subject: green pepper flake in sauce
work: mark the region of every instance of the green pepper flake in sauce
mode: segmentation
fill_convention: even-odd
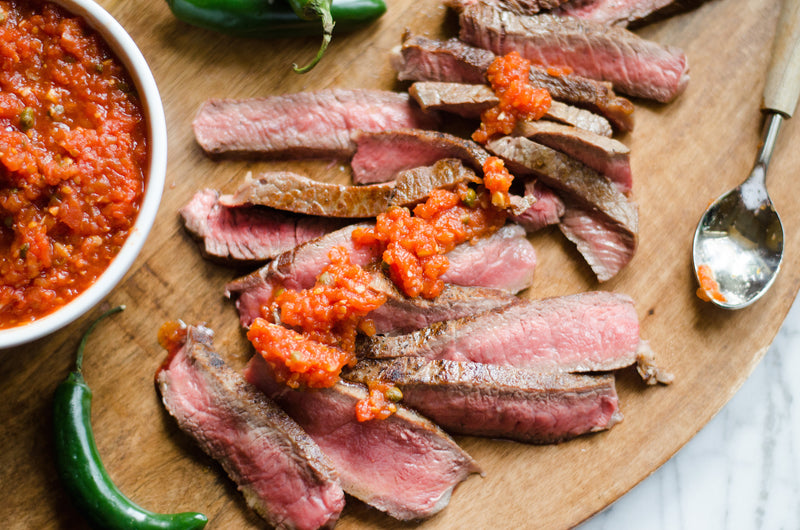
[[[19,119],[19,123],[20,129],[24,132],[26,132],[35,126],[35,119],[34,110],[30,107],[26,107],[20,112]]]

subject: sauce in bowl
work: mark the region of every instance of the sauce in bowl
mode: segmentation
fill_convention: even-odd
[[[79,18],[50,3],[26,0],[0,1],[0,179],[0,329],[18,326],[54,312],[92,285],[119,252],[136,220],[144,191],[147,149],[144,111],[128,74],[100,36]]]

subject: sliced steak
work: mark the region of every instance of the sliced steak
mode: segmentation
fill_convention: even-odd
[[[212,349],[212,331],[203,327],[188,327],[184,345],[173,352],[157,373],[156,380],[164,405],[182,430],[194,438],[204,452],[219,462],[243,494],[248,505],[276,528],[313,530],[322,527],[333,528],[345,503],[344,496],[337,473],[331,461],[301,427],[274,403],[227,365]]]
[[[474,142],[443,132],[419,129],[399,129],[376,132],[368,132],[360,131],[354,134],[357,150],[351,162],[354,183],[365,184],[389,181],[396,178],[401,171],[419,167],[429,166],[442,159],[451,158],[460,159],[477,171],[482,171],[483,164],[489,155],[481,146]]]
[[[557,372],[547,372],[487,364],[441,360],[431,361],[417,357],[404,357],[390,360],[363,360],[343,375],[347,380],[367,384],[373,381],[391,383],[402,390],[402,403],[418,411],[450,433],[513,439],[522,442],[541,444],[562,442],[580,435],[610,428],[621,420],[614,375],[580,375]]]
[[[332,460],[339,474],[343,488],[347,493],[400,520],[411,520],[429,517],[443,509],[448,503],[454,488],[471,474],[480,471],[475,461],[435,424],[407,408],[399,406],[397,412],[384,420],[356,421],[355,404],[369,395],[365,386],[347,382],[339,382],[334,387],[302,392],[291,389],[274,381],[269,366],[259,355],[255,355],[245,368],[245,378],[277,402],[294,418]]]
[[[516,302],[517,297],[505,290],[479,287],[462,286],[446,284],[442,291],[435,299],[431,300],[420,297],[410,298],[399,292],[391,281],[382,274],[374,272],[371,287],[387,294],[387,302],[369,313],[368,318],[373,322],[377,334],[389,334],[406,333],[426,327],[436,322],[460,318]]]
[[[639,344],[639,324],[632,299],[625,295],[601,291],[595,291],[566,296],[537,300],[521,300],[517,303],[469,317],[438,323],[408,334],[395,336],[376,336],[358,341],[357,354],[363,358],[389,358],[407,356],[417,356],[432,360],[467,361],[552,371],[557,370],[576,372],[603,371],[625,367],[635,363]]]
[[[443,41],[407,34],[402,45],[392,54],[392,61],[400,80],[446,82],[470,84],[486,84],[485,73],[496,55],[492,52],[469,45],[456,38]],[[534,65],[531,69],[530,78],[535,85],[546,88],[555,100],[579,107],[604,116],[617,129],[624,132],[632,131],[634,124],[633,116],[634,106],[630,101],[615,94],[610,83],[587,78],[576,74],[550,71],[546,67]]]
[[[497,5],[502,9],[521,14],[534,14],[539,12],[552,10],[563,4],[566,0],[489,0]]]
[[[535,180],[528,180],[525,184],[525,195],[532,195],[537,199],[532,206],[520,214],[512,217],[514,222],[524,228],[526,232],[531,233],[535,232],[547,226],[558,224],[565,211],[565,206],[563,201],[551,190]]]
[[[638,229],[638,209],[635,203],[623,194],[608,179],[581,163],[561,153],[522,137],[504,137],[489,143],[488,149],[505,160],[508,168],[516,175],[531,173],[547,185],[557,190],[569,206],[581,209],[602,222],[605,227],[619,233],[618,242],[627,244],[614,260],[606,260],[607,266],[614,262],[621,266],[626,265],[634,253],[637,245]],[[595,273],[600,281],[605,281],[617,273],[620,269],[605,267],[594,269]],[[590,265],[598,262],[595,255],[584,255]],[[578,246],[580,252],[590,247]]]
[[[340,218],[362,218],[375,217],[392,206],[411,206],[427,198],[433,189],[453,187],[459,183],[480,182],[480,178],[457,159],[438,160],[434,165],[416,168],[401,173],[395,181],[361,186],[336,184],[319,181],[288,171],[262,173],[257,179],[249,177],[233,194],[220,197],[220,203],[225,206],[261,205],[281,210],[310,215]]]
[[[643,26],[652,22],[694,9],[703,4],[707,0],[581,0],[572,0],[563,4],[553,12],[561,16],[570,16],[587,20],[591,20],[603,24],[634,28]]]
[[[529,16],[517,15],[500,9],[486,1],[450,0],[450,4],[459,11],[460,36],[461,40],[500,55],[515,51],[536,64],[552,66],[568,66],[579,75],[611,82],[615,89],[630,96],[645,98],[661,102],[669,102],[683,92],[689,80],[687,59],[683,51],[644,39],[625,29],[570,17],[562,17],[546,14]]]
[[[632,175],[630,163],[630,149],[624,144],[617,140],[593,133],[580,128],[568,126],[542,120],[519,122],[514,133],[528,138],[572,157],[606,177],[618,187],[620,191],[627,194],[632,190]]]
[[[347,251],[353,264],[366,266],[376,261],[380,254],[380,249],[377,245],[357,246],[352,242],[352,231],[359,227],[371,227],[367,222],[351,225],[300,245],[278,256],[266,265],[251,273],[227,284],[225,294],[234,300],[243,326],[248,327],[257,316],[266,317],[261,310],[272,302],[274,291],[282,288],[299,290],[312,287],[316,283],[316,278],[329,263],[328,254],[333,247],[344,247]]]
[[[485,85],[437,82],[416,82],[409,89],[409,93],[424,110],[431,111],[440,111],[457,114],[469,118],[479,118],[482,111],[498,104],[499,100],[490,87]],[[611,125],[604,117],[586,110],[568,105],[557,101],[552,101],[550,108],[542,119],[574,126],[596,134],[610,137],[613,132]]]
[[[489,236],[477,239],[471,242],[461,244],[447,254],[450,266],[441,279],[447,283],[464,286],[477,286],[503,290],[514,294],[532,286],[536,262],[535,248],[528,240],[524,229],[514,224],[508,224]]]
[[[331,157],[336,158],[349,158],[356,149],[349,135],[356,130],[383,130],[407,127],[414,128],[435,128],[437,120],[431,115],[425,114],[411,102],[406,94],[387,91],[330,89],[313,92],[303,92],[255,99],[210,99],[201,107],[192,124],[197,142],[208,154],[239,154],[281,158]]]
[[[574,244],[594,273],[599,281],[606,281],[612,278],[630,262],[635,252],[636,242],[634,235],[624,230],[620,230],[619,226],[590,211],[577,207],[567,207],[566,211],[559,223],[559,227],[563,234]]]
[[[214,190],[206,189],[198,192],[180,210],[180,214],[188,231],[199,241],[203,255],[210,259],[228,264],[241,264],[262,263],[300,244],[340,228],[351,221],[311,216],[298,215],[258,206],[229,207],[219,204],[219,193]]]
[[[353,244],[351,234],[356,227],[370,225],[360,224],[346,227],[304,244],[279,256],[263,267],[226,285],[226,296],[234,300],[243,326],[248,327],[257,316],[266,317],[261,311],[271,303],[275,289],[305,289],[313,286],[317,277],[329,262],[328,253],[333,247],[342,246],[350,253],[351,261],[364,267],[375,266],[380,258],[380,248],[376,246],[357,246]],[[451,263],[449,269],[442,278],[445,282],[457,285],[483,287],[514,293],[529,287],[532,282],[536,259],[535,250],[525,236],[524,230],[513,225],[506,225],[490,237],[478,239],[474,244],[464,243],[446,255]],[[399,313],[395,315],[398,325],[407,326],[421,318],[417,313],[422,302],[406,300],[404,304],[398,295],[392,295],[391,307],[378,314],[378,321],[391,323],[391,318],[381,318],[388,310],[402,308],[407,314],[401,317]],[[445,315],[452,307],[452,302],[445,298],[442,303],[445,307],[435,310],[440,315]],[[383,331],[387,331],[388,325],[381,324]],[[459,305],[465,310],[469,309],[468,305]],[[496,293],[492,298],[499,298]]]

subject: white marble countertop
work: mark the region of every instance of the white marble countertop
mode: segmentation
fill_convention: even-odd
[[[768,352],[742,387],[727,405],[691,440],[675,456],[615,503],[579,526],[578,530],[646,530],[701,529],[705,530],[800,529],[800,382],[800,297],[794,304]]]

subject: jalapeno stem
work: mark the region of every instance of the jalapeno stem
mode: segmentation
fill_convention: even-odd
[[[312,20],[321,19],[323,33],[322,42],[315,58],[306,66],[300,67],[295,63],[291,66],[296,73],[306,73],[316,66],[321,59],[327,48],[332,36],[332,32],[335,24],[331,12],[331,0],[288,0],[298,17],[307,20]]]

